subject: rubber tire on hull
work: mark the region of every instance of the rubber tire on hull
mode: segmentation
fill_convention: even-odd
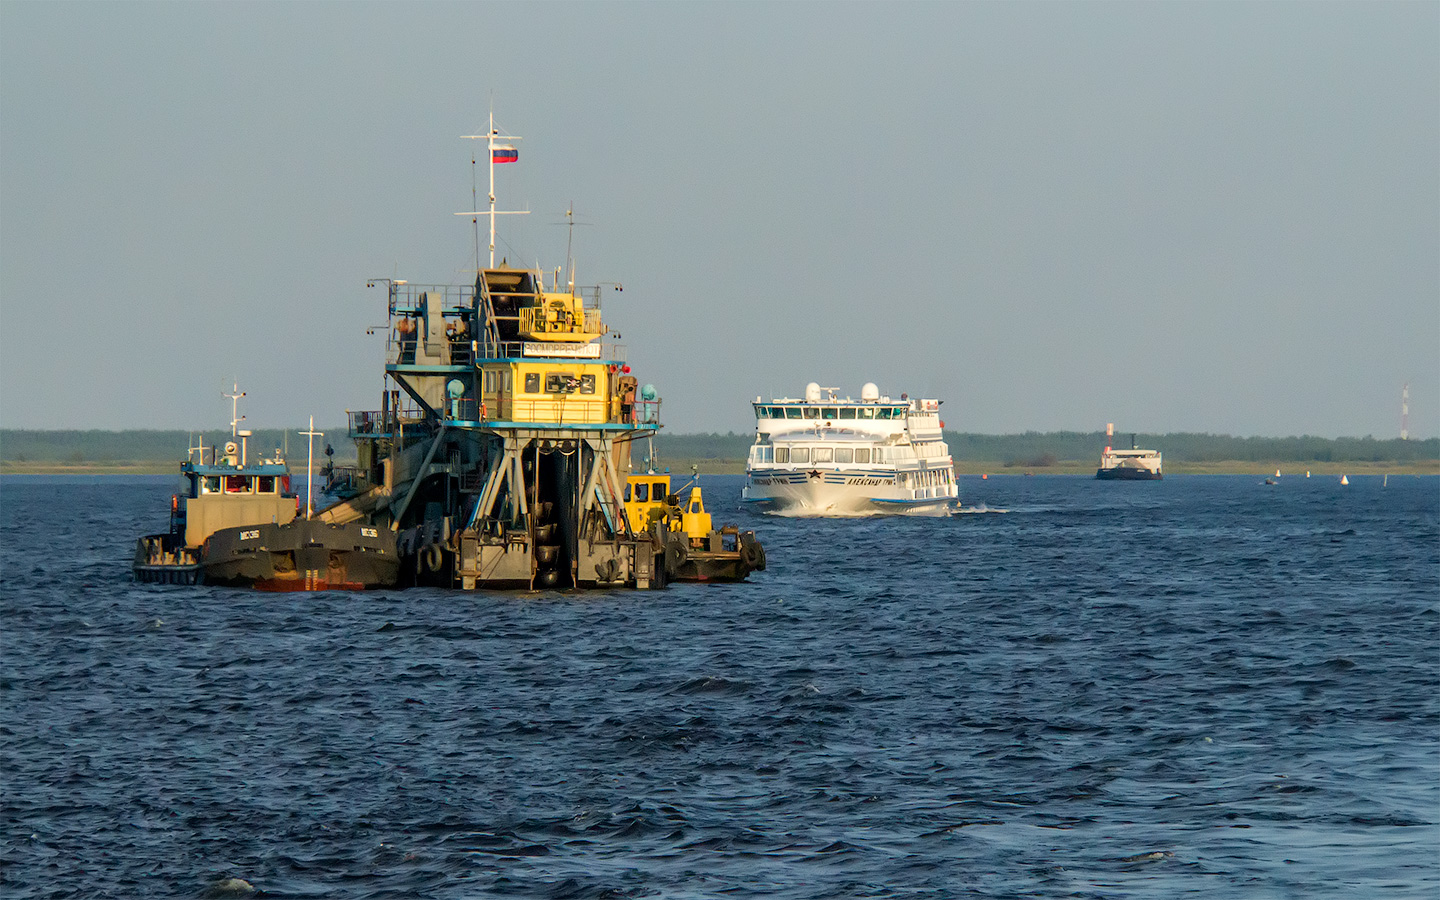
[[[686,561],[688,557],[688,549],[682,536],[677,538],[667,541],[664,554],[664,567],[669,575],[673,576]]]

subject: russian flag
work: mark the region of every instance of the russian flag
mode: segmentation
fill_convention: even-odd
[[[492,148],[492,163],[512,163],[518,161],[518,151],[514,146],[505,145]]]

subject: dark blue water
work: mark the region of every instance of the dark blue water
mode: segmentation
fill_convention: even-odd
[[[761,533],[772,567],[744,586],[674,586],[663,593],[465,594],[426,590],[301,596],[132,585],[128,568],[135,536],[164,527],[171,478],[8,478],[0,483],[0,780],[0,893],[5,897],[198,897],[223,877],[245,878],[265,897],[1158,897],[1440,897],[1440,479],[1333,478],[1175,477],[1148,485],[1014,476],[962,479],[962,501],[1001,510],[940,520],[819,521],[753,518],[738,509],[739,479],[710,479],[711,510]]]

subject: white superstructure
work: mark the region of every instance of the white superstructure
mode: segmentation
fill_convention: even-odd
[[[778,514],[795,516],[948,515],[958,495],[952,460],[942,434],[938,400],[882,397],[874,383],[864,384],[860,400],[837,398],[836,389],[808,384],[804,399],[778,398],[767,402],[756,397],[757,433],[749,454],[744,499]]]

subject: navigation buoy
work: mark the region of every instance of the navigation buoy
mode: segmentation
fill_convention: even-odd
[[[982,474],[982,480],[988,480],[988,474]]]
[[[1307,470],[1305,476],[1307,478],[1309,478],[1311,473],[1310,474],[1310,470]]]
[[[1275,473],[1275,475],[1277,478],[1281,477],[1281,471],[1278,467]]]
[[[1346,475],[1342,475],[1341,482],[1340,480],[1341,485],[1349,485],[1348,477]]]

